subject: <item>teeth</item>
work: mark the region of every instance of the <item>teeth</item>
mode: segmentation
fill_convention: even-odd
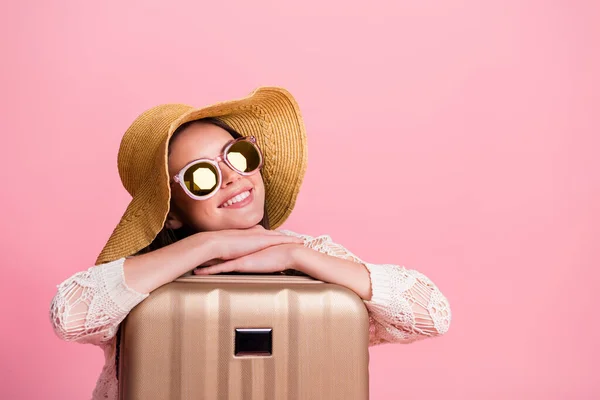
[[[241,201],[247,198],[250,194],[250,192],[248,191],[244,191],[246,192],[243,192],[230,199],[222,205],[223,208],[227,207],[231,205]]]

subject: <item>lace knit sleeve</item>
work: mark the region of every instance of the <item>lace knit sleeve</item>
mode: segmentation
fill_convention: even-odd
[[[139,293],[128,287],[124,280],[123,265],[125,258],[92,267],[85,271],[78,272],[57,286],[57,292],[51,302],[50,311],[50,317],[55,333],[63,340],[100,345],[114,337],[119,325],[133,308],[149,295]]]
[[[305,246],[326,254],[360,263],[366,266],[370,274],[371,280],[372,296],[371,300],[365,302],[370,318],[370,346],[386,343],[409,343],[423,338],[441,335],[447,332],[451,319],[451,312],[448,301],[432,281],[420,272],[396,265],[388,264],[376,264],[366,263],[341,245],[333,242],[328,234],[313,238],[307,235],[295,234],[305,239]],[[283,232],[290,234],[295,233],[288,231]]]

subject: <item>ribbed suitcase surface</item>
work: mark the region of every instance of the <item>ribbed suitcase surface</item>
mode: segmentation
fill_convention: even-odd
[[[183,277],[156,290],[129,313],[121,329],[119,376],[120,397],[125,400],[178,399],[283,400],[287,399],[360,400],[368,399],[368,315],[364,304],[358,296],[347,288],[314,280],[308,277],[276,275],[218,275]]]

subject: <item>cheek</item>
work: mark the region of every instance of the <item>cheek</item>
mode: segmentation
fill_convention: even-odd
[[[261,191],[264,191],[264,183],[262,177],[260,173],[258,173],[256,174],[249,177],[249,178],[254,187],[257,188],[261,189]]]
[[[265,190],[264,183],[260,174],[256,174],[252,176],[251,175],[250,179],[260,199],[264,202],[265,194]]]
[[[198,201],[191,198],[181,190],[176,193],[173,193],[173,197],[176,205],[180,211],[185,215],[181,216],[186,219],[185,223],[195,222],[205,219],[210,212],[212,210],[217,206],[215,197],[202,201]]]

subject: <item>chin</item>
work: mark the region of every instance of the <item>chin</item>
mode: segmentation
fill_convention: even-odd
[[[264,212],[262,209],[260,212],[254,212],[249,215],[245,215],[244,217],[240,217],[226,221],[223,221],[223,229],[246,229],[255,226],[260,223],[263,218]]]
[[[246,218],[242,220],[241,219],[236,222],[240,225],[240,229],[252,228],[251,227],[258,225],[261,221],[263,217],[263,212],[259,212],[256,217],[250,218]]]

